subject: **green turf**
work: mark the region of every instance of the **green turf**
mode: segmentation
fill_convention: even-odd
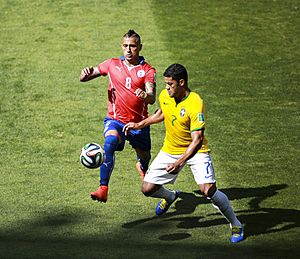
[[[135,258],[140,257],[161,258],[295,258],[300,254],[299,241],[300,210],[299,201],[299,81],[300,60],[299,41],[299,2],[291,0],[279,1],[132,1],[72,1],[38,0],[8,1],[0,0],[0,67],[0,143],[1,169],[0,196],[0,258]],[[79,82],[80,71],[84,66],[96,64],[108,58],[120,55],[120,37],[131,27],[141,34],[144,47],[142,53],[157,70],[158,92],[163,88],[162,73],[169,64],[176,62],[184,64],[189,70],[190,87],[201,94],[206,104],[208,113],[207,130],[219,187],[227,193],[240,219],[245,225],[246,238],[241,244],[229,244],[229,227],[219,213],[200,196],[188,168],[184,169],[175,186],[183,191],[183,195],[166,216],[158,218],[153,215],[156,200],[144,197],[140,192],[140,179],[134,169],[135,157],[129,146],[115,157],[117,161],[111,181],[108,204],[98,204],[89,199],[89,192],[97,189],[98,171],[85,169],[79,163],[80,148],[86,143],[94,141],[102,144],[102,121],[106,114],[106,93],[107,77],[84,83]],[[163,140],[163,125],[156,125],[152,127],[153,156],[158,152]],[[158,108],[156,103],[150,110]]]

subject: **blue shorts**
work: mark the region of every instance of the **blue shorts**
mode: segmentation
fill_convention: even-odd
[[[151,126],[148,126],[142,129],[136,130],[130,130],[127,136],[126,137],[123,131],[122,133],[122,130],[125,125],[125,124],[117,120],[107,117],[104,120],[104,136],[108,130],[114,130],[118,131],[118,132],[121,137],[121,142],[118,146],[117,151],[121,151],[123,150],[125,145],[125,141],[128,140],[130,145],[134,148],[138,148],[144,151],[149,151],[151,148],[150,127]]]

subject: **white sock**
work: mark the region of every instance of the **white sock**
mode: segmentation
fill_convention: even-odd
[[[212,201],[213,205],[217,208],[230,224],[231,228],[233,226],[237,226],[241,227],[242,225],[240,221],[237,218],[235,214],[228,198],[224,193],[218,190],[217,190],[214,195],[210,198]]]
[[[164,198],[168,203],[172,202],[175,198],[175,192],[165,188],[164,186],[161,186],[158,190],[151,195],[150,195],[151,197],[160,198]]]

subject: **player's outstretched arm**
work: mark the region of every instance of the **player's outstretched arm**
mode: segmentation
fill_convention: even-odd
[[[134,129],[141,129],[149,125],[155,124],[163,121],[164,120],[164,116],[161,109],[157,109],[154,114],[145,119],[138,123],[130,122],[126,124],[123,128],[123,132],[125,133],[126,136],[128,134],[129,130]]]
[[[82,69],[80,76],[80,80],[81,82],[85,82],[93,79],[100,76],[100,72],[98,68],[99,67],[95,67],[91,66],[90,67],[86,67]]]

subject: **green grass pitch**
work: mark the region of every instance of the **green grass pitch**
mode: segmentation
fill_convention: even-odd
[[[300,80],[299,1],[294,0],[230,1],[194,1],[190,0],[172,1],[64,0],[0,0],[0,67],[0,169],[1,173],[0,192],[0,258],[233,258],[296,258],[300,255],[299,130],[300,126],[299,85]],[[199,193],[188,168],[184,169],[175,185],[184,194],[161,219],[153,215],[157,200],[144,197],[140,191],[140,179],[135,170],[135,155],[129,146],[116,156],[116,164],[111,180],[108,203],[100,204],[92,201],[88,193],[97,189],[98,171],[85,169],[79,162],[80,147],[89,142],[103,142],[102,121],[106,114],[106,102],[107,77],[84,83],[79,83],[79,73],[84,66],[96,64],[108,58],[121,56],[120,45],[121,36],[132,27],[142,36],[143,48],[141,53],[157,70],[158,92],[164,87],[162,77],[163,70],[172,63],[181,63],[188,68],[191,88],[201,94],[206,104],[208,117],[206,133],[211,147],[218,185],[229,197],[238,216],[245,226],[246,240],[234,245],[229,242],[230,230],[224,219]],[[164,129],[162,125],[153,125],[152,130],[153,158],[162,145]],[[149,109],[152,113],[157,107],[157,103]]]

